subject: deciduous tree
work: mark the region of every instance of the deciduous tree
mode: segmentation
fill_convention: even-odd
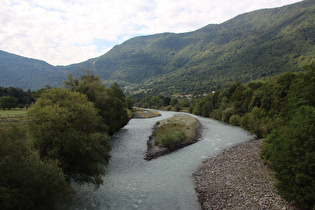
[[[314,196],[315,198],[315,119],[315,108],[310,106],[302,106],[296,113],[290,122],[279,130],[274,130],[272,134],[268,138],[265,145],[265,157],[271,161],[273,169],[275,170],[278,181],[277,185],[280,193],[283,197],[290,201],[294,201],[301,207],[305,209],[313,209],[315,206]]]
[[[101,177],[104,173],[104,165],[106,165],[110,157],[109,153],[110,147],[108,141],[108,135],[103,132],[105,129],[97,110],[92,102],[89,102],[84,94],[77,92],[71,92],[67,89],[50,89],[46,90],[32,107],[28,110],[27,115],[28,133],[31,138],[32,146],[38,149],[42,159],[47,159],[58,160],[60,166],[67,176],[68,180],[72,179],[77,182],[82,183],[86,182],[95,184],[97,186],[102,183]]]
[[[4,97],[0,97],[0,108],[4,109],[8,109],[15,108],[17,105],[16,100],[17,99],[11,96],[2,96]]]
[[[68,88],[73,91],[77,91],[87,95],[89,101],[93,102],[104,122],[107,126],[107,131],[111,134],[118,130],[122,127],[128,123],[128,117],[126,109],[127,107],[124,94],[116,82],[110,88],[106,88],[101,82],[97,76],[95,76],[88,71],[81,76],[81,80],[75,79],[70,73],[68,76],[68,81],[64,81],[64,85]]]
[[[61,203],[70,199],[70,195],[74,192],[73,191],[69,184],[68,184],[62,171],[58,166],[58,162],[54,160],[41,160],[37,152],[31,149],[26,139],[23,126],[13,125],[2,125],[0,128],[0,209],[5,210],[26,209],[53,209],[56,203]]]

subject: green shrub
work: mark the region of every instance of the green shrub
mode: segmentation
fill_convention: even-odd
[[[159,143],[159,146],[163,146],[168,148],[171,149],[176,148],[179,144],[187,139],[187,138],[183,131],[179,130],[174,130],[166,133],[161,139]]]
[[[229,120],[230,124],[233,125],[239,126],[240,124],[240,118],[242,118],[238,115],[232,115]]]
[[[222,112],[221,108],[217,109],[216,109],[211,112],[210,117],[217,120],[221,120],[222,118]]]
[[[16,107],[20,108],[24,108],[24,105],[22,104],[20,104]]]
[[[256,138],[260,138],[265,137],[268,131],[268,123],[269,119],[264,117],[265,116],[265,112],[262,110],[256,107],[254,107],[250,113],[246,113],[245,115],[240,118],[240,126],[245,129],[251,132],[256,135]]]
[[[177,112],[181,111],[179,110],[181,109],[179,104],[176,104],[175,107],[175,111]]]
[[[197,124],[197,119],[188,115],[175,115],[174,117],[170,118],[160,121],[155,124],[156,128],[153,132],[153,136],[155,140],[155,144],[162,147],[165,147],[171,150],[178,148],[182,143],[186,141],[191,140],[195,137],[196,133],[195,129]]]
[[[227,108],[222,112],[222,121],[228,123],[230,118],[233,114],[234,113],[234,109],[231,107]]]
[[[250,131],[250,127],[249,120],[250,122],[249,116],[250,114],[248,113],[246,114],[240,118],[240,126],[245,129],[249,131]]]

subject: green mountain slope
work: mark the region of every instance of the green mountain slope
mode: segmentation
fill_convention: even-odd
[[[158,34],[133,38],[113,48],[102,56],[77,64],[56,67],[58,73],[65,72],[80,75],[83,71],[88,69],[99,76],[106,85],[116,82],[123,86],[127,85],[140,88],[151,94],[165,93],[169,94],[180,93],[201,93],[213,90],[233,81],[245,82],[262,77],[275,75],[287,71],[298,71],[302,65],[315,61],[315,0],[305,0],[298,3],[278,8],[260,10],[240,15],[221,24],[211,24],[193,32],[177,34],[171,33]],[[56,73],[56,69],[51,71]]]
[[[55,67],[45,62],[40,60],[27,58],[13,54],[5,52],[0,50],[0,86],[9,86],[35,90],[44,87],[45,85],[56,86],[60,86],[60,82],[66,78],[66,74]]]
[[[115,47],[104,55],[79,65],[90,69],[106,82],[116,81],[125,85],[129,84],[133,85],[138,84],[153,93],[185,93],[210,91],[232,81],[240,81],[244,82],[262,77],[275,75],[285,71],[297,71],[303,65],[315,60],[315,1],[309,0],[279,8],[260,10],[240,15],[219,25],[209,25],[193,32],[180,34],[166,33],[133,38]],[[72,71],[77,67],[73,66],[67,71]]]

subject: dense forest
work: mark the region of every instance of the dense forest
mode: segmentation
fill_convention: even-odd
[[[315,207],[314,199],[315,195],[315,103],[315,62],[304,67],[304,72],[296,73],[286,72],[278,76],[263,80],[254,81],[244,84],[239,82],[231,83],[229,87],[210,93],[206,97],[170,99],[168,96],[148,96],[140,98],[135,97],[135,104],[138,106],[171,110],[185,110],[197,115],[208,117],[234,125],[240,126],[255,134],[257,138],[264,138],[262,155],[265,160],[275,172],[277,180],[277,186],[280,194],[289,201],[293,201],[298,206],[304,209],[311,209]]]
[[[1,122],[0,137],[0,209],[55,209],[59,205],[70,200],[74,191],[69,183],[74,182],[81,184],[86,183],[94,184],[96,188],[103,183],[102,177],[105,173],[105,166],[109,162],[111,146],[108,141],[110,135],[128,123],[130,117],[125,96],[117,84],[113,84],[110,88],[105,88],[97,77],[88,72],[79,79],[69,75],[69,80],[64,82],[66,88],[52,88],[48,86],[34,93],[36,102],[28,107],[25,119],[20,122]],[[12,88],[1,88],[2,98],[11,97],[18,101],[20,95],[12,95],[11,92],[21,92],[21,97],[29,97],[28,93]]]

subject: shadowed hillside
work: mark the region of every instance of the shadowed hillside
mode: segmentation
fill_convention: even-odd
[[[0,50],[0,86],[8,86],[17,87],[25,89],[33,89],[31,90],[39,89],[47,85],[53,86],[57,86],[61,85],[61,81],[66,79],[66,74],[55,67],[45,62],[40,60],[27,58],[13,54],[5,52]]]

